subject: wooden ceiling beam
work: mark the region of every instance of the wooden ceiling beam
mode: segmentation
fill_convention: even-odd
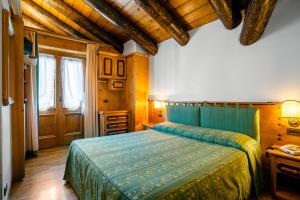
[[[235,3],[231,0],[209,0],[210,3],[214,9],[220,19],[225,27],[227,29],[231,30],[235,28],[241,23],[242,17],[240,5],[241,4]]]
[[[69,50],[85,53],[87,45],[83,43],[74,41],[69,41],[71,40],[59,38],[48,35],[46,35],[38,34],[38,45],[51,47],[54,48]]]
[[[62,39],[70,40],[71,41],[80,42],[86,44],[100,44],[99,42],[95,41],[88,40],[86,39],[76,38],[68,36],[61,35],[56,33],[42,30],[26,26],[24,26],[24,30],[36,32],[41,35],[51,36],[54,37]]]
[[[188,32],[183,29],[184,25],[180,24],[179,20],[177,20],[167,8],[165,5],[167,1],[157,0],[133,0],[147,13],[171,35],[179,44],[183,46],[187,44],[189,40],[189,36]]]
[[[72,41],[76,43],[78,43],[76,42],[82,43],[86,45],[87,44],[95,44],[99,46],[99,50],[103,51],[110,52],[117,54],[119,53],[113,46],[102,42],[94,41],[83,39],[79,39],[72,37],[64,36],[56,34],[57,33],[49,32],[37,29],[30,27],[25,26],[24,29],[29,31],[33,31],[39,33],[39,35],[55,37],[56,38],[65,40]]]
[[[263,34],[270,18],[275,7],[277,2],[277,0],[250,0],[246,13],[242,30],[240,37],[240,43],[244,45],[250,45],[256,42]]]
[[[26,10],[28,12],[33,14],[34,15],[39,16],[40,19],[55,26],[55,27],[59,29],[68,35],[78,38],[86,38],[86,37],[76,30],[75,30],[68,25],[58,19],[36,4],[30,0],[22,0],[22,9]],[[51,29],[50,27],[47,28]]]
[[[149,37],[133,23],[123,15],[111,5],[104,0],[85,0],[85,2],[89,5],[94,8],[95,11],[102,15],[103,15],[108,18],[117,25],[125,29],[129,34],[132,39],[140,45],[146,50],[153,55],[157,54],[158,49],[157,45],[155,41]]]
[[[38,22],[32,18],[28,16],[25,14],[22,15],[24,23],[25,26],[30,25],[30,27],[36,28],[42,30],[50,32],[53,32],[50,29]]]
[[[43,0],[43,3],[45,3],[57,10],[58,12],[62,14],[87,31],[98,38],[99,40],[112,45],[118,52],[122,53],[124,48],[123,43],[109,33],[99,27],[73,8],[65,3],[64,2],[63,0]]]

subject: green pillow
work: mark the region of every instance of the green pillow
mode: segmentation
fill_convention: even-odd
[[[200,125],[200,107],[196,106],[167,106],[167,120],[171,122],[184,124],[198,126]]]
[[[259,111],[255,108],[223,107],[201,107],[201,117],[200,124],[201,122],[201,127],[218,129],[230,131],[247,134],[249,136],[259,141],[260,137],[259,128]]]

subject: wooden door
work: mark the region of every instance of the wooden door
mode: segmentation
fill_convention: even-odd
[[[69,111],[65,108],[61,108],[63,109],[60,112],[60,138],[60,143],[61,145],[65,145],[69,144],[74,140],[78,139],[83,138],[83,116],[79,110],[77,111]]]
[[[58,93],[59,99],[58,97],[57,101],[59,112],[59,123],[60,141],[60,145],[65,145],[70,144],[73,140],[82,138],[83,136],[83,116],[81,112],[81,107],[74,111],[71,111],[64,107],[63,101],[64,99],[62,88],[64,87],[62,81],[62,75],[61,73],[63,69],[61,63],[59,64],[61,68],[58,73],[57,73],[60,78],[59,81],[59,87],[57,91]],[[60,56],[59,62],[61,62],[61,58]],[[83,61],[83,68],[84,66],[84,59]]]
[[[58,122],[58,116],[59,110],[57,106],[57,103],[55,99],[57,99],[57,94],[56,91],[53,95],[53,99],[54,105],[48,109],[44,111],[40,109],[39,112],[39,147],[42,148],[46,148],[55,146],[59,145],[60,141],[59,129]],[[55,91],[57,90],[59,83],[58,76],[57,73],[54,77],[53,82],[52,80],[51,85],[53,84],[54,90]],[[55,59],[53,67],[55,71],[55,72],[59,71],[59,57],[54,56],[53,59]],[[45,78],[43,74],[42,76],[39,76],[40,81],[41,80]],[[40,66],[40,71],[41,71],[43,66]],[[40,84],[39,82],[39,87],[41,87]],[[45,76],[47,76],[46,73]]]
[[[100,57],[98,67],[98,77],[101,78],[113,78],[114,63],[115,61],[114,56],[106,55],[100,55]]]
[[[39,118],[39,146],[40,148],[44,148],[53,147],[59,145],[59,138],[58,123],[58,118],[57,114],[56,109],[53,109],[53,112],[50,111],[46,113],[40,113]]]
[[[64,108],[63,102],[64,96],[63,98],[62,86],[63,88],[62,81],[62,72],[61,74],[62,68],[61,64],[62,56],[55,56],[56,62],[55,90],[55,107],[51,108],[46,111],[40,111],[39,118],[39,144],[40,148],[54,147],[54,146],[70,144],[73,140],[83,138],[83,116],[81,112],[80,113],[81,108],[75,111],[70,111],[66,108]]]
[[[116,60],[116,68],[114,72],[114,77],[117,79],[126,79],[126,59],[123,57],[117,57]]]

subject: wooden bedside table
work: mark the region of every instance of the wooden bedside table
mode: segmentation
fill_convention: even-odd
[[[147,122],[149,123],[144,123],[143,126],[144,130],[148,130],[149,129],[153,126],[157,124],[158,123]]]
[[[293,156],[280,151],[278,145],[273,145],[271,149],[267,150],[268,155],[269,153],[271,164],[271,186],[272,194],[276,197],[280,199],[295,200],[300,200],[300,156]]]

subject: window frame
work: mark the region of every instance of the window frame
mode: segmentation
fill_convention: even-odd
[[[39,56],[42,55],[47,55],[54,56],[54,57],[56,60],[56,67],[55,86],[55,95],[54,107],[52,107],[45,111],[39,111],[40,114],[51,113],[57,112],[56,111],[58,107],[58,102],[59,92],[57,88],[57,82],[60,81],[61,86],[60,91],[62,94],[62,85],[61,62],[63,57],[73,58],[80,59],[82,60],[83,74],[84,85],[83,86],[85,90],[86,69],[86,55],[73,53],[65,51],[56,50],[52,49],[48,49],[42,48],[43,49],[39,49]],[[61,107],[63,110],[67,110],[68,109],[64,108],[62,101],[61,103]],[[60,76],[60,80],[57,80],[57,77]],[[79,112],[77,111],[68,111],[71,112]]]

